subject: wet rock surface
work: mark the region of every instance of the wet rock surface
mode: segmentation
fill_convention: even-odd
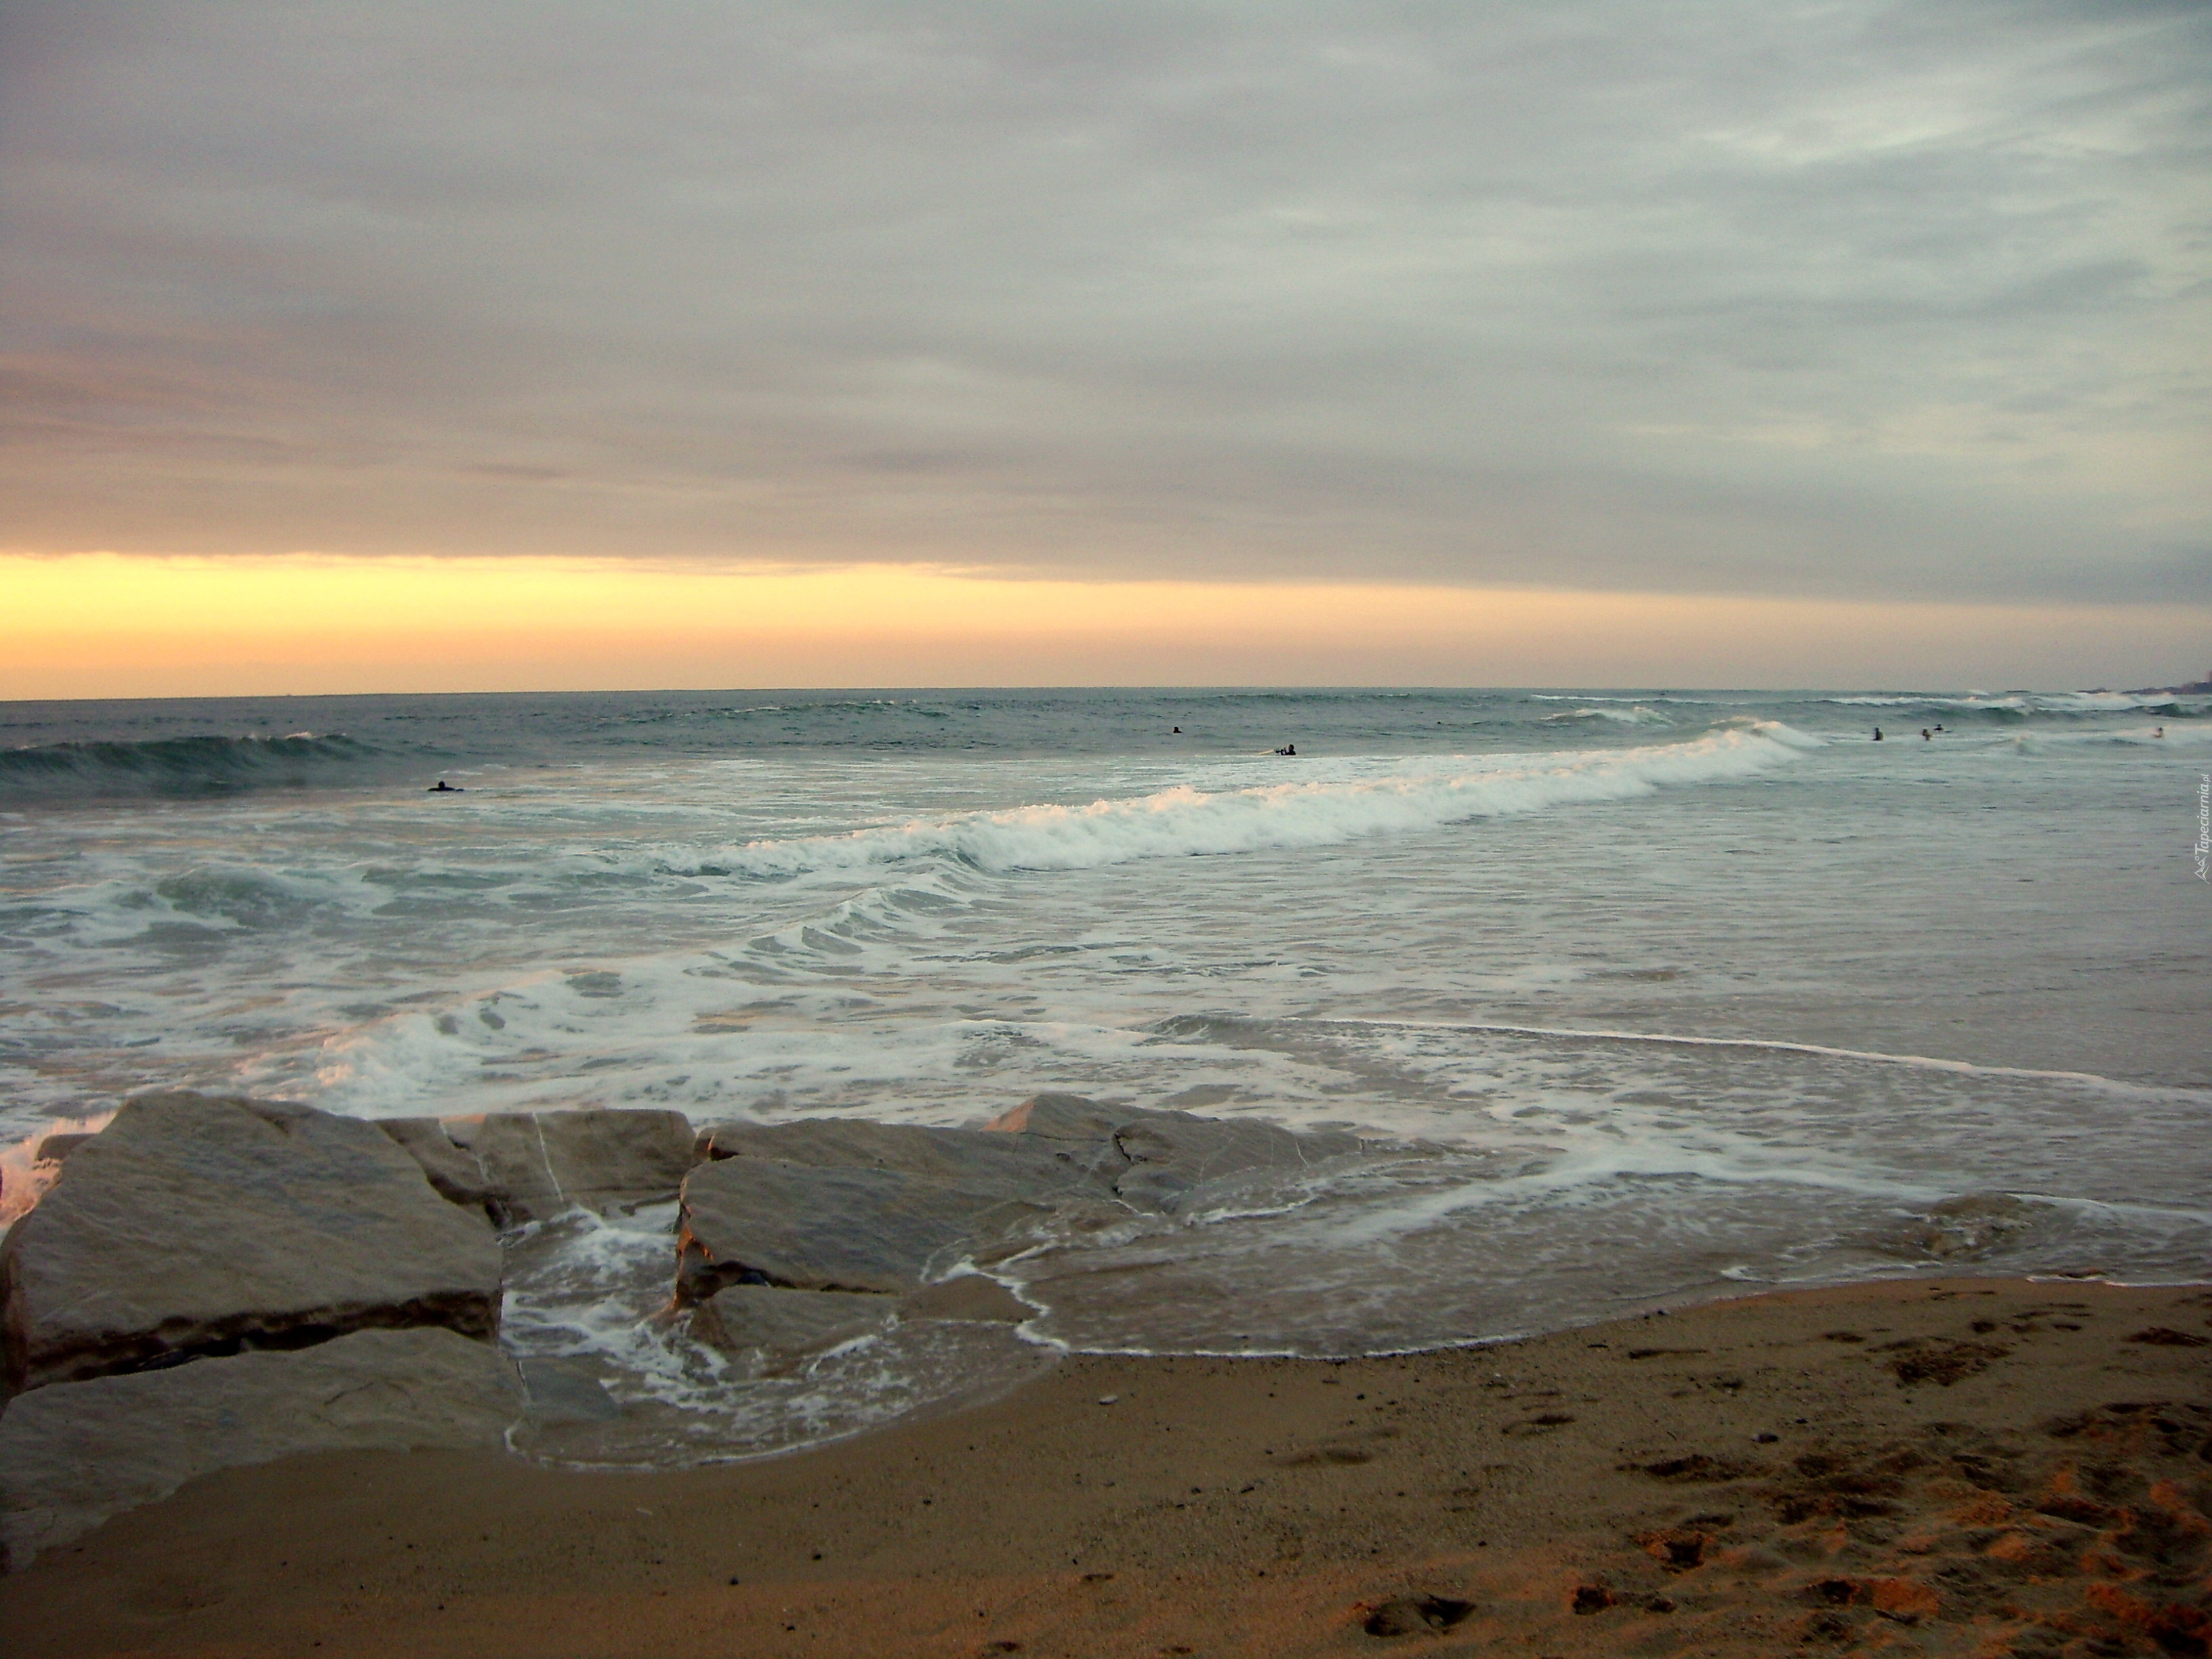
[[[496,1194],[476,1156],[450,1139],[443,1121],[433,1117],[406,1117],[379,1120],[376,1126],[416,1160],[435,1191],[450,1202],[491,1213]]]
[[[1013,1333],[1040,1312],[990,1275],[991,1265],[1060,1238],[1136,1225],[1158,1230],[1188,1205],[1364,1150],[1357,1138],[1042,1096],[981,1128],[945,1129],[839,1119],[694,1129],[676,1112],[592,1110],[363,1121],[282,1103],[172,1093],[131,1101],[105,1131],[75,1140],[52,1189],[0,1247],[15,1403],[0,1419],[17,1438],[48,1423],[86,1473],[82,1502],[61,1492],[52,1468],[22,1452],[26,1546],[163,1492],[195,1473],[308,1449],[498,1443],[541,1461],[635,1467],[641,1449],[707,1447],[738,1420],[746,1436],[775,1431],[775,1403],[804,1381],[809,1424],[825,1408],[863,1425],[886,1370],[918,1405],[1026,1375],[1039,1352]],[[664,1384],[678,1371],[714,1397],[672,1401]],[[504,1303],[515,1319],[507,1358],[495,1347]],[[817,1382],[823,1364],[852,1370],[851,1387]],[[141,1441],[164,1433],[182,1441],[158,1455]],[[671,1268],[681,1319],[667,1318]]]
[[[1039,1096],[976,1130],[923,1128],[852,1120],[822,1120],[773,1126],[726,1124],[702,1132],[698,1146],[708,1160],[685,1182],[680,1226],[678,1297],[696,1304],[730,1285],[753,1284],[804,1290],[911,1293],[969,1255],[988,1260],[999,1242],[1026,1223],[1056,1215],[1098,1221],[1100,1213],[1173,1213],[1255,1177],[1272,1177],[1363,1152],[1364,1142],[1348,1133],[1299,1133],[1262,1122],[1101,1104],[1073,1095]]]
[[[964,1274],[939,1282],[902,1299],[900,1310],[902,1318],[947,1320],[955,1322],[1018,1324],[1035,1317],[1036,1311],[994,1279],[978,1274]]]
[[[1235,1177],[1260,1174],[1281,1174],[1309,1168],[1332,1158],[1358,1155],[1364,1143],[1349,1133],[1295,1133],[1264,1121],[1207,1119],[1181,1112],[1152,1112],[1133,1117],[1115,1129],[1114,1142],[1131,1165],[1113,1184],[1117,1196],[1138,1207],[1176,1212]]]
[[[1071,1188],[1096,1193],[1106,1186],[1082,1162],[1077,1151],[979,1130],[888,1125],[859,1119],[818,1119],[773,1125],[725,1124],[703,1131],[699,1141],[706,1157],[716,1161],[735,1157],[762,1158],[819,1168],[854,1168],[892,1170],[981,1191],[1041,1200]]]
[[[465,1138],[489,1190],[496,1218],[503,1226],[544,1219],[576,1206],[601,1212],[672,1199],[696,1160],[695,1135],[686,1117],[672,1110],[580,1109],[536,1113],[493,1114],[471,1122],[452,1124],[448,1133]]]
[[[693,1336],[726,1352],[751,1357],[762,1368],[775,1369],[809,1354],[883,1330],[899,1310],[897,1301],[889,1297],[781,1289],[763,1285],[732,1285],[716,1293],[696,1310],[690,1329]]]
[[[485,1221],[439,1198],[418,1164],[374,1124],[287,1104],[173,1092],[131,1101],[104,1131],[73,1149],[58,1182],[0,1244],[7,1379],[10,1393],[246,1347],[300,1346],[358,1329],[434,1325],[488,1339],[498,1327],[501,1270],[497,1243]]]
[[[693,1339],[744,1361],[757,1375],[779,1375],[840,1344],[885,1333],[897,1324],[921,1320],[975,1325],[1014,1326],[1035,1316],[1035,1311],[998,1282],[981,1274],[962,1274],[903,1296],[796,1290],[744,1284],[724,1288],[696,1307],[689,1329]]]
[[[524,1412],[524,1397],[513,1365],[493,1345],[442,1329],[356,1332],[299,1352],[246,1353],[150,1371],[47,1386],[12,1401],[0,1419],[0,1540],[7,1571],[21,1571],[38,1553],[75,1540],[112,1515],[162,1498],[199,1474],[305,1452],[351,1449],[500,1449],[507,1427]]]
[[[1109,1106],[1083,1097],[1060,1092],[1036,1095],[983,1125],[987,1132],[1013,1133],[1073,1148],[1110,1141],[1115,1128],[1122,1122],[1145,1113],[1133,1109]]]
[[[1366,1143],[1347,1131],[1295,1132],[1259,1120],[1209,1118],[1180,1111],[1111,1107],[1068,1094],[1036,1097],[986,1125],[986,1132],[1005,1133],[1054,1148],[1102,1182],[1114,1195],[1136,1209],[1175,1212],[1187,1206],[1196,1194],[1240,1177],[1289,1172],[1362,1152]]]
[[[545,1426],[611,1422],[622,1417],[622,1407],[608,1393],[592,1368],[574,1361],[555,1358],[526,1358],[516,1361],[532,1424]]]
[[[756,1158],[732,1158],[702,1166],[684,1183],[678,1242],[678,1296],[687,1304],[704,1301],[728,1285],[756,1284],[802,1290],[900,1293],[921,1289],[934,1266],[951,1266],[963,1243],[1027,1214],[1043,1213],[1044,1203],[1025,1203],[1007,1190],[951,1183],[891,1169],[815,1167]]]

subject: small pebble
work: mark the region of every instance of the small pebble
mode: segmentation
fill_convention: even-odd
[[[1098,1402],[1101,1406],[1115,1404],[1118,1401],[1119,1395],[1115,1394],[1109,1394],[1099,1396]]]

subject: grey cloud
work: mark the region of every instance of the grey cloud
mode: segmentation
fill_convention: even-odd
[[[914,556],[1040,572],[1311,576],[1764,592],[2208,599],[2204,258],[2211,241],[2212,18],[2199,5],[1981,4],[1089,5],[64,4],[19,2],[0,15],[0,540],[22,546],[233,551],[572,552],[787,560]]]

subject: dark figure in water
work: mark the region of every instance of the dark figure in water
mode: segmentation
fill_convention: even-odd
[[[426,793],[466,793],[463,789],[452,786],[441,779],[437,784],[426,791]]]
[[[1929,728],[1923,728],[1921,734],[1924,741],[1932,741],[1932,735]]]
[[[1176,726],[1171,728],[1171,734],[1181,734],[1181,729],[1179,726]]]
[[[1273,751],[1277,756],[1286,757],[1296,757],[1297,751],[1294,742],[1278,749]]]
[[[1933,729],[1936,732],[1940,733],[1943,732],[1945,729],[1942,724],[1939,723],[1935,726]]]
[[[1881,728],[1877,726],[1874,729],[1872,740],[1877,742],[1883,741],[1883,735]]]

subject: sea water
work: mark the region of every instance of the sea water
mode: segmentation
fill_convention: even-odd
[[[1376,1149],[1356,1165],[1247,1190],[1224,1207],[1053,1238],[993,1269],[1038,1311],[1018,1333],[915,1322],[770,1377],[741,1374],[665,1318],[673,1206],[551,1223],[510,1243],[509,1346],[589,1366],[626,1407],[623,1425],[550,1449],[575,1462],[667,1463],[769,1450],[920,1408],[1065,1350],[1338,1354],[1490,1340],[1755,1288],[1947,1271],[2196,1279],[2212,1258],[2212,1048],[2204,1041],[2212,892],[2196,875],[2199,778],[2212,767],[2212,699],[2103,693],[1689,693],[1648,691],[706,693],[193,701],[0,705],[0,1139],[31,1139],[150,1085],[253,1091],[367,1117],[595,1106],[674,1107],[698,1122],[848,1115],[908,1124],[972,1124],[1042,1091],[1360,1132]]]

